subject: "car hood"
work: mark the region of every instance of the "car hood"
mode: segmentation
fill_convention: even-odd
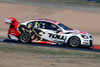
[[[65,33],[74,33],[86,35],[89,33],[79,30],[76,30],[74,29],[72,30],[66,30]]]

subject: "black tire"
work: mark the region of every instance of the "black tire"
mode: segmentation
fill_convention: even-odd
[[[31,36],[27,33],[22,33],[20,36],[20,41],[24,43],[29,43],[31,40]]]
[[[70,46],[75,48],[80,46],[80,44],[81,42],[79,37],[75,36],[74,36],[70,38],[68,43],[69,43]]]

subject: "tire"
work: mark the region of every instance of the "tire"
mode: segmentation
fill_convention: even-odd
[[[27,33],[22,33],[20,36],[20,41],[24,43],[29,43],[31,40],[31,36]]]
[[[75,48],[80,46],[81,41],[80,41],[79,37],[75,36],[71,37],[69,40],[69,44],[70,46]]]

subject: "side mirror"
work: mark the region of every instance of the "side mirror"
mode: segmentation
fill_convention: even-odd
[[[57,29],[57,33],[61,32],[62,30],[61,29]]]

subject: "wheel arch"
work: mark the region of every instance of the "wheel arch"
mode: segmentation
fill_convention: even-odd
[[[70,46],[69,42],[72,37],[76,37],[79,38],[80,42],[80,46],[81,44],[81,38],[77,36],[72,36],[68,38],[67,42],[68,46]]]
[[[31,42],[31,35],[29,33],[25,32],[24,32],[19,35],[19,39],[21,42],[21,38],[20,38],[22,34],[28,34],[29,36],[29,41],[27,42],[22,42],[25,43]]]

